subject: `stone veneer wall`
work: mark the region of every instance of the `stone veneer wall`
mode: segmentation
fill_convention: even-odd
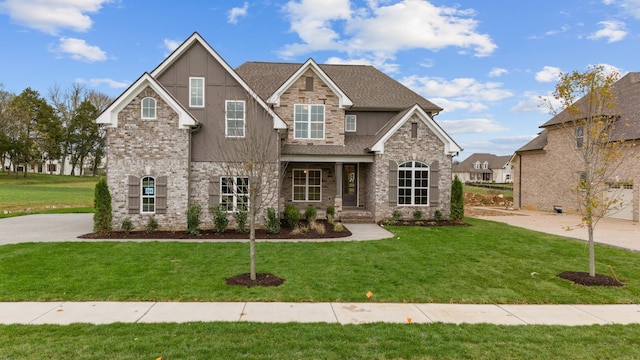
[[[327,206],[331,205],[335,206],[336,186],[335,164],[331,163],[312,163],[308,164],[292,163],[287,168],[283,178],[282,193],[283,207],[279,210],[283,211],[285,206],[289,204],[293,204],[303,213],[309,204],[313,206],[319,211],[326,211]],[[293,202],[293,169],[318,169],[322,171],[321,198],[320,202]]]
[[[386,218],[390,218],[393,211],[397,209],[403,212],[403,218],[412,219],[412,212],[416,209],[422,210],[425,218],[433,218],[436,209],[440,209],[445,219],[450,213],[450,192],[452,179],[451,174],[451,156],[444,153],[444,143],[420,120],[415,116],[401,126],[386,142],[384,148],[384,154],[375,154],[374,170],[376,187],[375,192],[375,221],[380,221]],[[389,204],[389,160],[395,161],[398,165],[407,161],[420,161],[430,165],[435,161],[439,161],[439,198],[437,207],[427,206],[393,206]],[[418,135],[416,140],[411,138],[411,122],[418,122]]]
[[[125,218],[129,218],[137,228],[143,228],[151,216],[155,217],[161,227],[167,229],[179,229],[186,228],[186,211],[188,204],[189,156],[190,142],[190,130],[178,128],[178,115],[150,88],[146,88],[118,114],[118,128],[107,128],[107,180],[112,197],[113,227],[117,230]],[[146,176],[167,176],[167,214],[130,214],[128,208],[128,179],[130,175],[139,178]],[[152,97],[156,99],[156,120],[141,119],[141,100],[145,97]]]
[[[311,69],[304,73],[281,97],[280,102],[280,106],[274,109],[277,113],[288,126],[288,135],[285,144],[309,144],[344,145],[344,118],[345,114],[344,109],[339,108],[339,99],[331,90]],[[294,139],[294,104],[325,104],[325,139],[316,140],[314,139]],[[305,91],[306,77],[313,77],[313,91]]]

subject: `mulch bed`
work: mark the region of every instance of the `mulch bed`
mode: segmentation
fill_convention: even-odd
[[[558,275],[556,275],[560,278],[565,279],[571,281],[575,284],[586,286],[614,286],[612,287],[624,286],[624,283],[618,281],[612,277],[600,274],[596,274],[595,277],[591,277],[588,272],[579,272],[565,271]]]
[[[471,226],[471,225],[461,220],[456,220],[442,219],[440,220],[400,220],[396,222],[393,226],[415,226],[430,227],[453,226]],[[388,224],[388,221],[383,221],[378,224],[384,227],[385,226],[391,226],[391,224]]]
[[[235,276],[230,278],[226,279],[226,285],[235,285],[251,287],[254,286],[278,286],[284,283],[285,280],[274,275],[269,273],[256,273],[256,279],[254,282],[250,277],[250,273],[247,273]]]

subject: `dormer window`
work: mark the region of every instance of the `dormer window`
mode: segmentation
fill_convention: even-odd
[[[189,77],[189,107],[204,107],[204,77]]]
[[[356,115],[346,115],[345,118],[345,131],[348,132],[355,132],[356,130]]]
[[[478,161],[477,160],[474,164],[474,169],[480,169],[481,163]]]
[[[141,108],[142,116],[141,114],[142,119],[156,119],[156,99],[155,99],[151,97],[146,97],[142,99],[142,104]]]
[[[488,169],[488,162],[486,161],[482,164],[482,168],[484,169]]]

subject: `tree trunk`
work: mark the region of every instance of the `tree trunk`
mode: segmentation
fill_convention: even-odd
[[[595,269],[595,254],[594,235],[594,231],[592,221],[591,223],[590,219],[587,225],[588,231],[588,236],[589,258],[589,275],[594,278],[596,274]]]
[[[256,220],[255,205],[251,204],[249,207],[250,231],[250,279],[255,282],[257,278],[256,273],[256,258],[255,241],[256,243],[255,226]]]

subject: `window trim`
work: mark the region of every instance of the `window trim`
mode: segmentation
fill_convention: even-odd
[[[189,107],[194,108],[204,108],[205,100],[205,78],[203,77],[189,77]],[[202,84],[201,95],[202,100],[202,104],[194,104],[194,99],[197,99],[192,96],[193,94],[193,88],[194,86],[193,81],[195,80],[201,80]]]
[[[145,97],[141,100],[141,118],[147,120],[153,120],[157,119],[157,101],[154,97],[149,96]],[[153,115],[154,116],[150,117],[145,116],[145,100],[152,100],[153,102],[153,108],[152,106],[153,111]],[[151,106],[147,108],[151,109]]]
[[[345,132],[356,132],[357,126],[357,119],[356,115],[352,114],[349,114],[345,115]],[[353,119],[353,129],[350,129],[348,126],[349,122],[348,119],[351,118]]]
[[[292,169],[292,202],[322,202],[322,169],[304,169],[301,168],[297,169]],[[319,177],[320,181],[319,185],[309,185],[309,176],[312,171],[319,172]],[[319,200],[309,200],[309,190],[312,186],[314,188],[319,188]],[[295,180],[296,176],[296,172],[305,172],[305,185],[296,185]],[[302,200],[295,200],[295,189],[300,187],[304,187],[304,192],[305,198]]]
[[[578,125],[575,130],[575,136],[576,140],[575,147],[576,149],[580,149],[583,147],[584,141],[584,126],[580,125]]]
[[[236,138],[244,138],[246,133],[246,102],[243,100],[225,100],[225,137]],[[229,111],[228,107],[230,103],[243,103],[242,118],[242,135],[229,135],[229,116],[228,118]],[[234,119],[232,120],[236,121],[239,119]]]
[[[397,206],[414,206],[429,207],[431,198],[430,190],[431,174],[431,167],[427,164],[421,161],[411,160],[399,164],[397,170]],[[416,188],[415,183],[416,178],[415,174],[419,171],[426,171],[426,177],[421,177],[422,180],[426,179],[427,183],[426,187],[421,186]],[[420,204],[416,204],[416,190],[426,190],[426,202]],[[401,175],[403,171],[408,171],[411,173],[410,182],[410,186],[403,186],[401,180]],[[411,201],[410,203],[400,203],[401,199],[405,200],[406,195],[401,196],[400,192],[407,189],[411,191],[410,197]],[[403,167],[403,165],[407,164],[411,162],[411,167]],[[416,167],[416,163],[424,165],[420,167]]]
[[[246,195],[247,212],[249,205],[249,177],[245,176],[220,176],[220,189],[219,204],[223,206],[223,198],[227,197],[231,197],[232,201],[231,204],[233,209],[229,210],[228,205],[225,210],[228,213],[233,213],[238,211],[238,197],[240,193],[238,191],[238,183],[237,179],[242,178],[246,183],[247,190]],[[223,190],[226,185],[227,179],[232,179],[232,189],[230,193],[226,192]]]
[[[140,182],[140,210],[141,214],[155,214],[157,206],[156,198],[157,190],[157,181],[155,177],[147,175],[141,177]],[[153,182],[153,194],[151,195],[145,194],[145,188],[144,183],[145,179],[151,179]],[[154,210],[150,211],[145,211],[145,199],[152,199],[153,201],[152,205]]]
[[[326,124],[326,106],[323,104],[294,104],[294,108],[293,121],[294,122],[293,131],[294,139],[320,140],[325,140]],[[311,122],[311,117],[312,111],[310,110],[314,107],[321,107],[323,116],[322,123],[322,137],[314,138],[316,137],[311,137],[311,124],[317,124],[321,122],[315,121]],[[307,117],[306,121],[296,121],[296,116],[297,110],[299,106],[309,106]],[[306,137],[297,137],[297,125],[302,123],[307,124]]]

